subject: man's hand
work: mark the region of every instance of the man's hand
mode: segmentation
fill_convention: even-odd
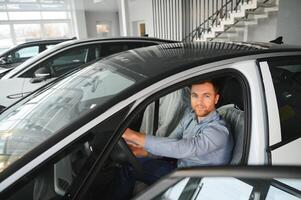
[[[126,140],[126,142],[132,145],[133,146],[140,147],[144,147],[145,143],[145,135],[141,133],[134,131],[128,128],[127,128],[124,133],[122,137]]]
[[[133,153],[136,157],[146,157],[148,156],[148,152],[146,151],[142,148],[130,145],[129,146]]]

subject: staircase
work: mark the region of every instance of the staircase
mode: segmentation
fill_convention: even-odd
[[[228,0],[224,3],[214,12],[197,27],[182,40],[185,41],[230,41],[237,40],[246,41],[247,34],[247,30],[248,26],[257,25],[259,20],[268,18],[270,12],[277,12],[279,0]]]

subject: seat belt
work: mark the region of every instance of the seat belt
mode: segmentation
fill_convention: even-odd
[[[156,134],[157,129],[158,131],[158,127],[159,113],[159,100],[158,98],[155,102],[154,114],[153,129],[153,133],[154,137]]]

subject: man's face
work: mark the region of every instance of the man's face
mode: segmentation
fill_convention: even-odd
[[[197,117],[201,118],[206,116],[215,109],[215,105],[218,101],[219,97],[219,95],[215,93],[214,87],[211,83],[207,82],[204,82],[206,83],[192,85],[191,92],[191,105],[193,110],[194,110]]]

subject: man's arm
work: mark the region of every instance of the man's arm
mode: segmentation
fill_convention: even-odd
[[[224,147],[229,144],[229,133],[226,127],[220,126],[218,128],[215,126],[210,126],[204,129],[202,133],[195,137],[183,139],[163,138],[156,137],[152,136],[147,136],[145,140],[145,144],[144,146],[145,150],[155,155],[168,157],[175,158],[179,159],[184,158],[207,155],[209,153],[217,150]]]

